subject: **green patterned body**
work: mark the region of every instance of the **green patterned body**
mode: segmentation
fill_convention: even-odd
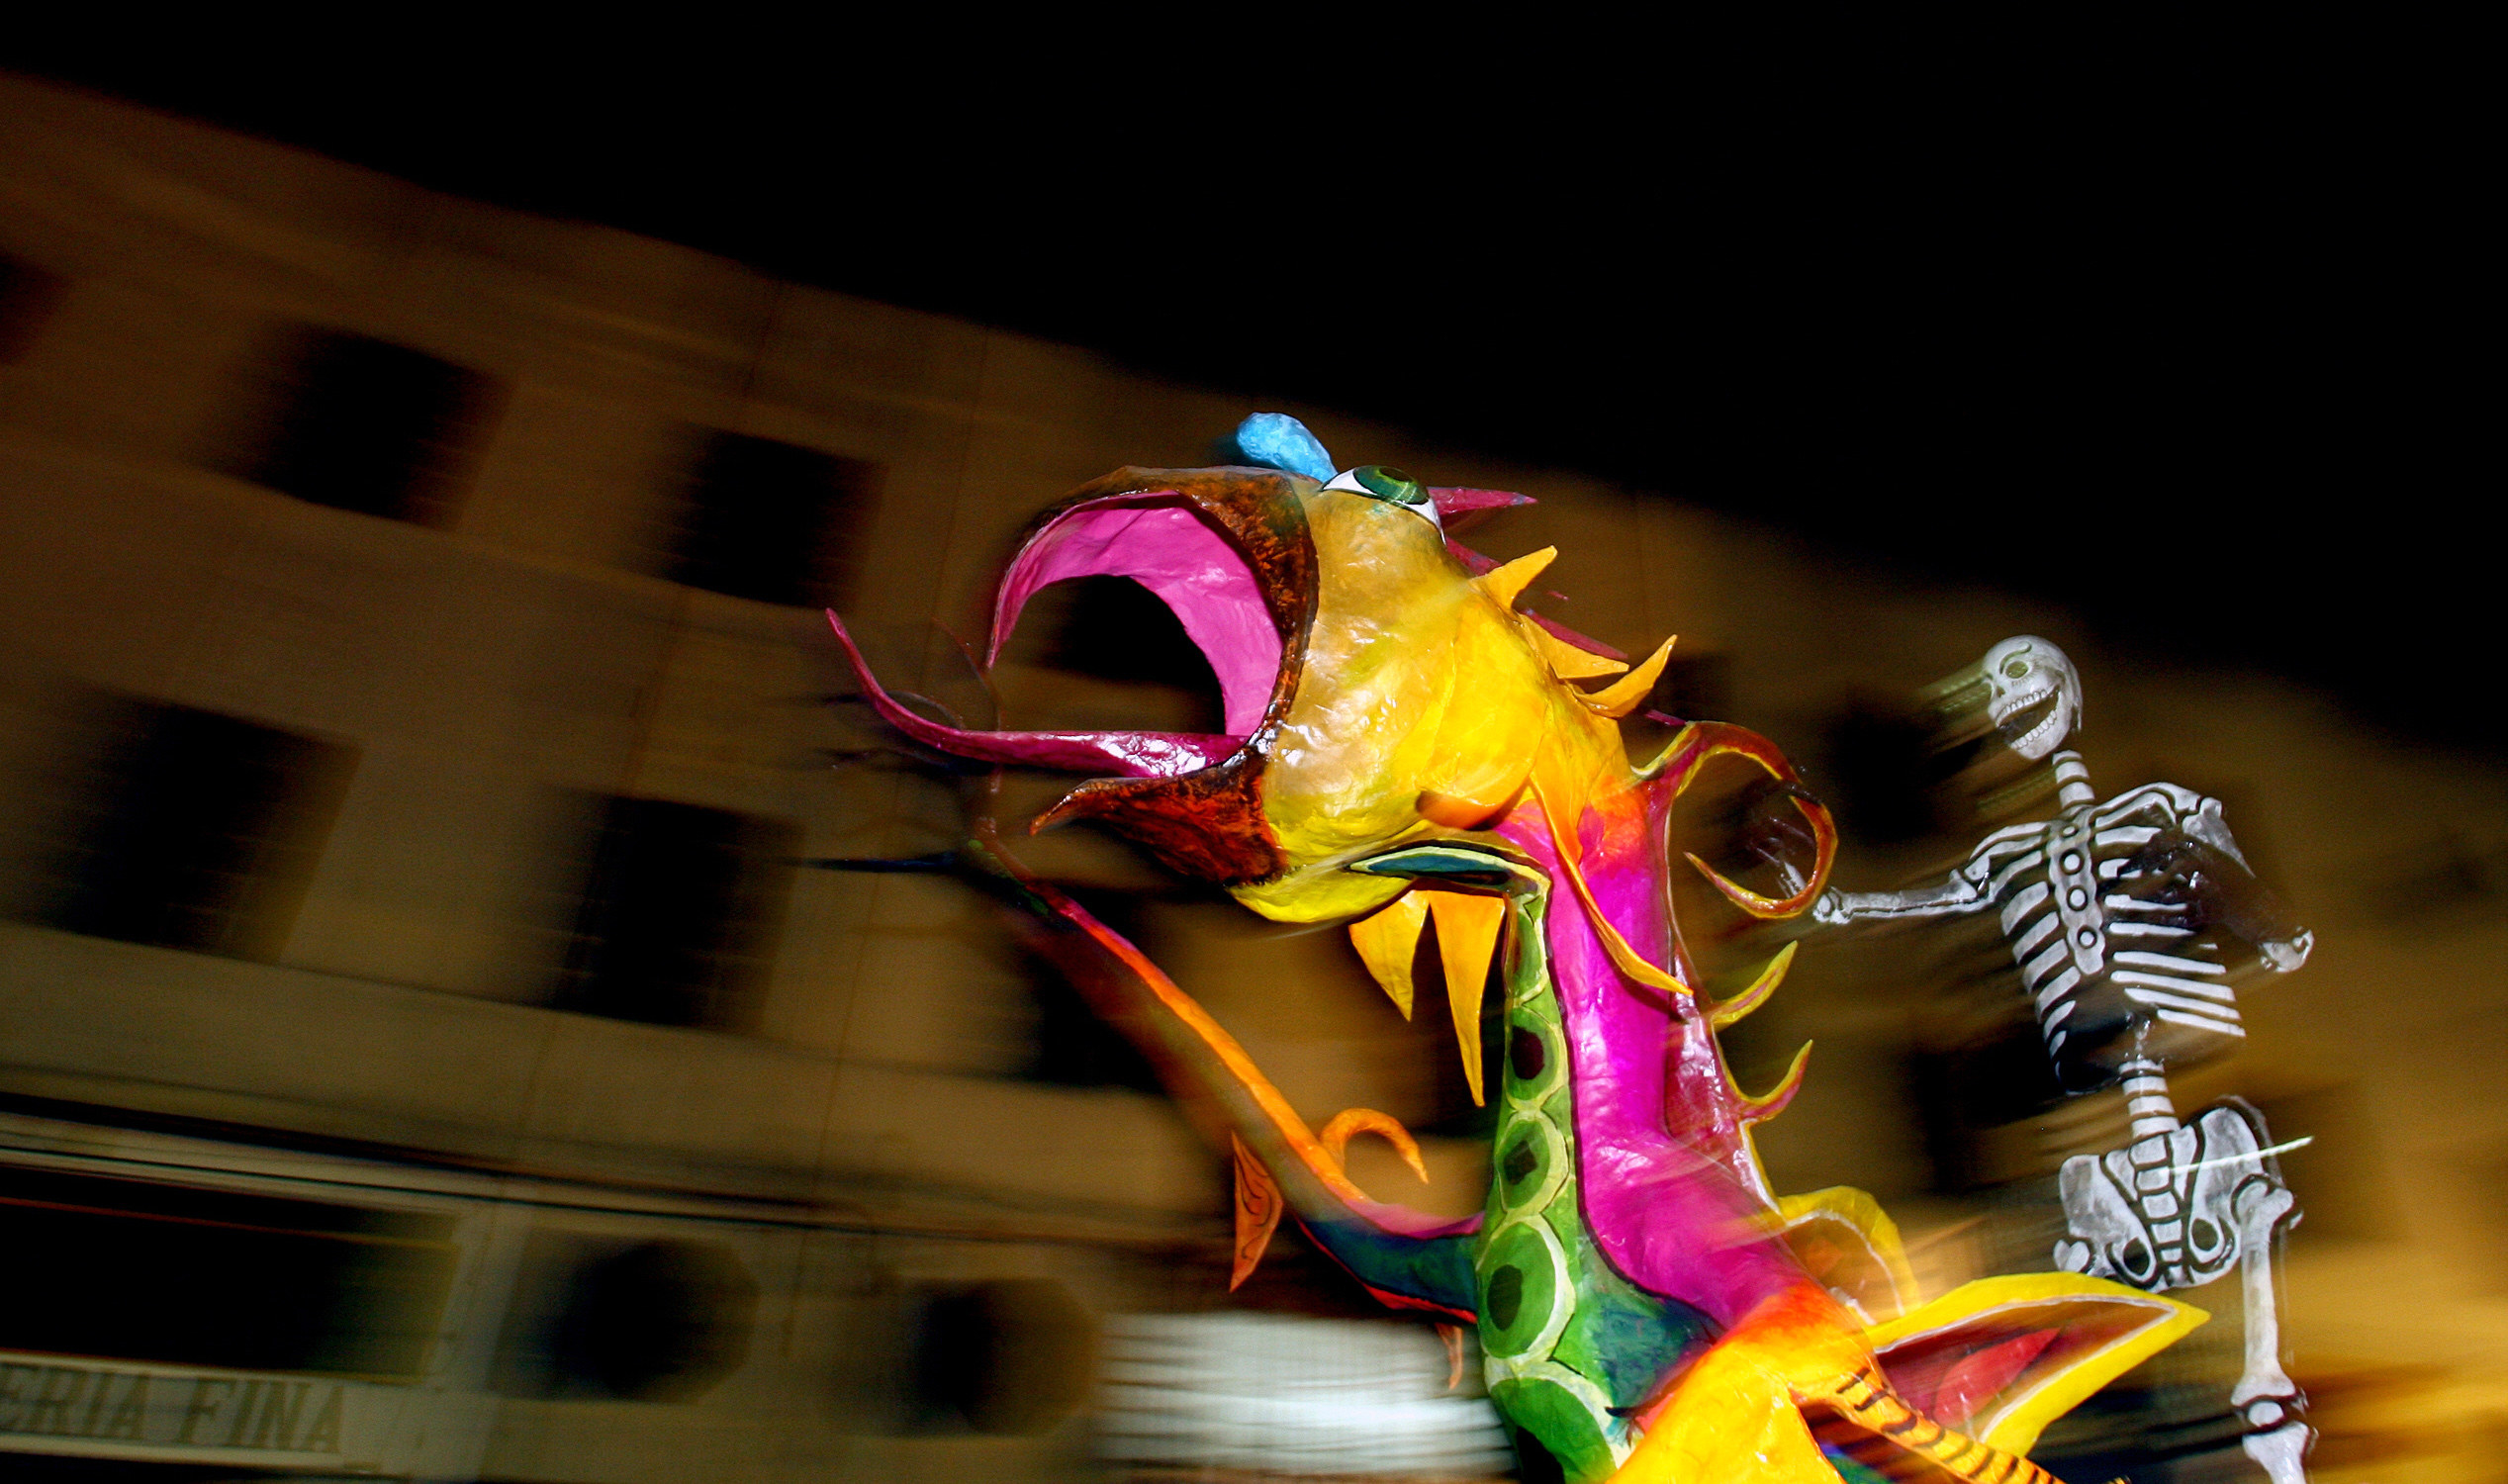
[[[1523,863],[1451,847],[1425,847],[1370,862],[1375,871],[1504,884],[1509,904],[1511,950],[1502,955],[1505,971],[1504,1058],[1489,1199],[1473,1257],[1485,1377],[1491,1398],[1519,1438],[1531,1434],[1574,1484],[1607,1479],[1636,1441],[1627,1418],[1686,1352],[1714,1341],[1715,1330],[1703,1313],[1637,1288],[1617,1270],[1592,1241],[1581,1208],[1572,1067],[1547,952],[1548,880]]]

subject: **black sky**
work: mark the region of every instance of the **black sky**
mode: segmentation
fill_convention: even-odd
[[[244,60],[61,47],[12,64],[514,208],[613,225],[740,258],[779,275],[1089,345],[1153,373],[1397,421],[1446,442],[1600,474],[1933,578],[1990,582],[2072,605],[2113,644],[2161,662],[2259,666],[2319,686],[2395,731],[2492,750],[2486,687],[2462,673],[2499,577],[2484,510],[2497,501],[2495,461],[2472,454],[2490,344],[2467,287],[2481,212],[2444,86],[2416,94],[2330,44],[2306,55],[2152,39],[2154,62],[2106,69],[1892,50],[1888,62],[1751,55],[1703,100],[1684,77],[1624,69],[1586,79],[1346,68],[1303,79],[1049,62],[973,70],[798,49],[765,34],[680,69],[662,47],[631,68],[439,48],[403,67],[368,52],[323,68],[276,49]]]

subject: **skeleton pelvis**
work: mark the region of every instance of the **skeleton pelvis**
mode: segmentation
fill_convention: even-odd
[[[2240,1260],[2242,1244],[2236,1197],[2242,1185],[2261,1180],[2276,1184],[2267,1166],[2266,1138],[2252,1110],[2233,1102],[2210,1108],[2193,1123],[2100,1156],[2077,1156],[2065,1161],[2060,1180],[2070,1237],[2057,1245],[2056,1259],[2065,1268],[2152,1289],[2197,1286],[2213,1279]]]

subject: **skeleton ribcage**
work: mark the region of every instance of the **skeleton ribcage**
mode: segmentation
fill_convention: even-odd
[[[2170,890],[2149,865],[2149,847],[2180,830],[2209,801],[2162,784],[2134,790],[2111,801],[2075,805],[2045,824],[2013,827],[1988,837],[1961,872],[1996,912],[2062,1082],[2077,1091],[2103,1084],[2131,1056],[2152,1056],[2169,1063],[2200,1059],[2245,1036],[2220,945],[2182,895]]]

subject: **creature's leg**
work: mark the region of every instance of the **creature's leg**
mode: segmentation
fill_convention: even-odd
[[[1792,1373],[1834,1368],[1842,1362],[1871,1363],[1871,1356],[1849,1332],[1844,1315],[1824,1296],[1798,1292],[1779,1295],[1762,1304],[1702,1354],[1644,1419],[1644,1437],[1613,1478],[1613,1484],[1721,1484],[1725,1481],[1764,1480],[1771,1484],[1835,1484],[1838,1475],[1817,1444],[1797,1402]],[[1837,1312],[1837,1322],[1826,1323],[1821,1308]]]
[[[1728,1332],[1686,1372],[1646,1419],[1644,1436],[1612,1484],[1834,1484],[1840,1474],[1820,1445],[1821,1437],[1891,1478],[1935,1478],[2012,1484],[2059,1484],[2044,1469],[1952,1431],[1920,1414],[1892,1392],[1852,1320],[1827,1295],[1807,1287],[1770,1299]]]
[[[1822,1405],[1828,1421],[1820,1433],[1875,1472],[1894,1479],[1944,1478],[1999,1484],[2060,1484],[2052,1475],[2028,1460],[2010,1455],[1947,1428],[1917,1412],[1886,1388],[1877,1365],[1871,1365],[1836,1387]]]

